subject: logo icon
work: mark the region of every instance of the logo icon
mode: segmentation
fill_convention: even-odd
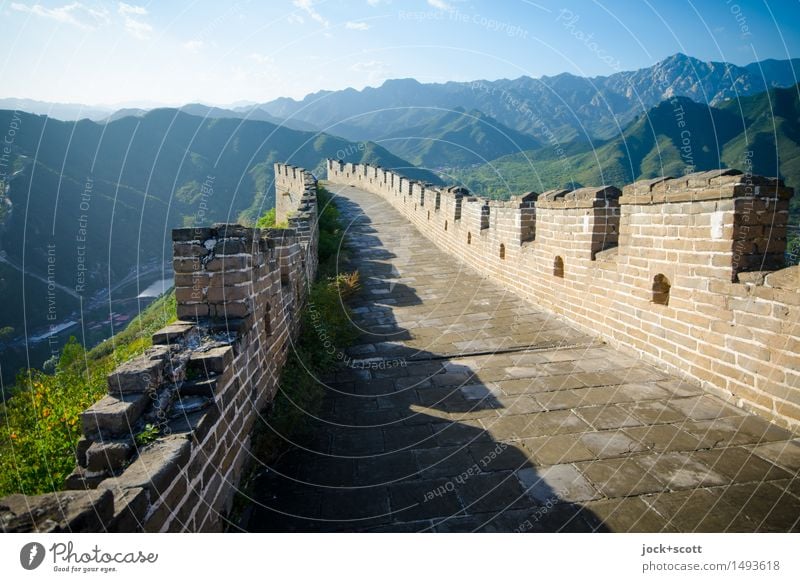
[[[45,557],[45,549],[42,544],[35,542],[30,542],[23,546],[20,552],[20,562],[23,568],[27,570],[33,570],[41,565]]]

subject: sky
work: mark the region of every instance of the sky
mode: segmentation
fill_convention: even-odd
[[[0,96],[92,105],[129,106],[176,105],[193,102],[221,105],[268,101],[283,96],[301,98],[310,92],[380,85],[385,79],[413,77],[424,83],[553,75],[566,72],[584,76],[606,75],[649,66],[678,51],[701,59],[745,64],[759,60],[800,57],[800,0],[536,0],[407,0],[289,0],[210,2],[97,2],[90,0],[0,0],[0,36],[4,42],[0,60]]]

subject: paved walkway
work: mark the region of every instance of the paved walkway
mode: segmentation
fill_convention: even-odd
[[[348,352],[351,357],[380,363],[376,370],[342,369],[329,382],[324,409],[311,434],[261,476],[249,529],[256,531],[787,531],[800,529],[800,441],[793,435],[607,345],[509,293],[440,251],[381,198],[349,187],[332,185],[349,226],[348,235],[364,287],[354,307],[354,323],[362,329],[362,337]]]

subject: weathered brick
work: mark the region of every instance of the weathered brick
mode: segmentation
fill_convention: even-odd
[[[68,533],[86,531],[103,531],[113,516],[114,504],[114,497],[109,491],[99,490],[57,492],[34,496],[16,494],[0,499],[0,530],[8,533],[17,532],[57,533],[62,532]]]
[[[86,453],[86,468],[90,471],[97,472],[104,471],[113,472],[123,467],[127,462],[133,453],[133,448],[130,442],[126,441],[100,441],[92,443]]]
[[[153,392],[163,381],[164,362],[159,359],[152,359],[147,356],[142,356],[119,365],[107,378],[108,393],[116,396],[134,393]]]
[[[131,435],[134,426],[150,401],[149,393],[129,393],[119,397],[107,396],[97,402],[80,414],[82,430],[84,435],[92,435],[99,432],[108,435]]]
[[[120,476],[107,479],[100,484],[100,488],[113,490],[141,488],[147,491],[151,500],[166,491],[188,461],[191,448],[191,442],[182,436],[166,436],[158,439],[148,446],[140,450],[139,455],[126,469]]]

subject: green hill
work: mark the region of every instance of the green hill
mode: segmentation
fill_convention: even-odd
[[[13,328],[0,337],[2,375],[6,383],[20,366],[40,366],[51,352],[45,340],[33,341],[55,325],[69,320],[79,322],[82,333],[96,334],[83,342],[88,345],[119,330],[117,322],[92,333],[96,323],[112,317],[122,299],[135,302],[131,311],[137,312],[136,295],[153,281],[170,276],[161,266],[171,260],[171,229],[178,226],[221,221],[252,222],[274,204],[273,162],[288,162],[321,173],[326,157],[383,165],[424,181],[437,181],[435,174],[419,170],[374,143],[357,143],[333,136],[293,130],[264,121],[229,118],[203,118],[172,109],[156,109],[138,117],[126,117],[102,124],[87,120],[66,122],[14,111],[0,111],[0,127],[15,127],[12,145],[2,161],[7,183],[0,187],[0,279],[0,329]]]
[[[462,107],[451,110],[441,111],[425,123],[393,132],[379,141],[382,145],[418,166],[439,168],[446,167],[465,167],[483,163],[505,155],[535,148],[541,144],[531,136],[509,128],[477,110],[467,112]]]
[[[709,107],[681,97],[665,101],[630,123],[618,137],[609,141],[575,145],[560,152],[546,146],[528,152],[502,157],[477,168],[455,172],[455,177],[476,192],[502,198],[514,193],[531,190],[544,191],[552,188],[610,184],[620,187],[635,180],[732,166],[746,171],[751,162],[753,173],[783,178],[789,186],[800,189],[800,86],[784,89],[774,89],[758,95],[727,101],[718,107]],[[793,209],[797,217],[798,200],[795,196]]]

